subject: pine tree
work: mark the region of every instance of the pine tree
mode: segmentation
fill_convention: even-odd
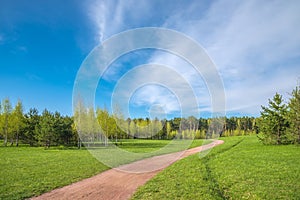
[[[262,135],[263,136],[259,138],[265,143],[268,144],[279,144],[288,143],[287,134],[286,130],[288,126],[287,115],[287,106],[283,103],[283,99],[281,95],[277,93],[276,93],[272,100],[269,99],[269,106],[267,107],[262,106],[261,117],[260,126],[259,128]]]
[[[288,119],[289,117],[290,126],[289,131],[291,134],[293,138],[296,143],[300,144],[300,91],[298,85],[292,92],[292,96],[289,102],[289,110],[290,108]]]
[[[53,114],[46,109],[43,112],[39,122],[38,129],[38,138],[39,142],[45,146],[45,148],[49,148],[52,142],[54,141],[55,137],[54,122],[54,118]]]
[[[25,116],[25,124],[23,141],[30,144],[30,146],[34,146],[37,142],[38,137],[37,139],[38,126],[40,118],[38,111],[36,108],[31,108],[27,114]]]

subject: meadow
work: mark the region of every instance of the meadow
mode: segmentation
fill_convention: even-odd
[[[247,136],[243,137],[235,137],[221,138],[225,143],[214,148],[208,155],[204,157],[200,154],[193,155],[175,163],[161,172],[138,190],[134,195],[132,199],[300,199],[300,167],[300,146],[294,145],[284,145],[278,146],[264,145],[254,136]]]
[[[210,151],[193,155],[179,161],[164,170],[140,188],[131,199],[300,199],[300,168],[300,147],[296,145],[282,145],[278,146],[264,145],[254,136],[232,137],[220,138],[226,142]],[[25,199],[83,179],[97,174],[109,168],[93,157],[88,150],[84,149],[57,147],[46,149],[39,147],[32,147],[22,146],[20,147],[0,147],[0,160],[1,164],[0,177],[0,199]],[[159,149],[169,144],[170,140],[120,140],[118,146],[129,152],[140,153],[150,153],[146,156],[161,153]],[[194,140],[190,148],[201,145],[204,140]],[[130,162],[136,158],[124,159],[120,162]],[[109,150],[110,146],[102,150]]]
[[[40,147],[19,146],[21,147],[0,147],[0,161],[1,165],[0,176],[0,199],[23,199],[38,195],[52,190],[95,175],[110,168],[99,162],[87,149],[82,149],[59,147],[52,147],[48,149]],[[168,153],[166,152],[159,152],[158,150],[170,143],[170,140],[120,140],[118,146],[129,152],[140,153],[150,153],[146,156],[151,156],[151,154]],[[116,165],[127,163],[144,156],[140,156],[121,160],[117,159]],[[203,140],[194,140],[190,147],[200,146],[203,142]],[[108,156],[111,151],[110,147],[99,149],[100,152],[107,152]]]

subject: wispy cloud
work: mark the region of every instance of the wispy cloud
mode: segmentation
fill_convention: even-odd
[[[112,4],[107,1],[97,1],[89,7],[89,14],[91,18],[94,22],[96,26],[96,30],[97,34],[96,37],[96,41],[100,42],[104,40],[102,39],[108,36],[106,35],[114,29],[114,28],[116,21],[114,20],[113,13],[115,14],[115,11],[116,11]],[[116,13],[117,16],[119,14],[117,13]]]
[[[97,32],[96,38],[99,43],[111,36],[125,30],[133,28],[138,28],[144,24],[142,23],[146,21],[149,16],[153,14],[151,7],[151,2],[147,1],[131,1],[133,0],[126,1],[116,0],[106,1],[98,0],[91,4],[88,9],[89,13],[89,16],[94,23],[96,34]]]
[[[300,16],[296,9],[300,7],[299,2],[292,2],[288,3],[279,1],[270,2],[250,1],[237,6],[227,22],[222,24],[207,41],[207,50],[216,63],[223,78],[225,83],[228,106],[228,111],[237,111],[252,114],[257,114],[261,104],[265,102],[277,91],[285,94],[295,86],[297,77],[300,73],[300,68],[298,60],[300,53]],[[222,4],[216,3],[213,8],[220,11],[224,9]],[[213,17],[220,18],[220,15],[214,14]],[[251,106],[253,110],[246,109]]]
[[[29,79],[31,81],[42,81],[43,79],[39,76],[35,74],[31,73],[26,73],[25,75],[27,79]]]
[[[230,1],[213,1],[207,4],[199,3],[199,1],[192,1],[188,4],[177,1],[160,6],[158,2],[142,1],[137,2],[129,1],[99,1],[91,7],[90,15],[96,25],[99,41],[126,29],[149,26],[162,26],[180,31],[190,36],[203,45],[215,63],[224,82],[226,95],[227,108],[228,112],[248,114],[255,115],[259,113],[260,105],[265,103],[277,91],[285,95],[294,87],[300,75],[299,59],[300,55],[300,15],[299,11],[300,5],[299,1]],[[148,62],[160,63],[170,66],[181,75],[196,91],[198,103],[208,111],[210,107],[210,97],[202,78],[178,57],[164,53],[154,53]],[[161,102],[169,102],[168,95],[163,96],[159,87],[153,87],[150,93],[141,93],[139,98],[151,105],[151,94],[158,95]],[[179,87],[175,81],[170,80],[170,83]],[[166,76],[159,76],[163,81]]]
[[[132,95],[131,100],[132,104],[136,106],[146,106],[146,107],[150,106],[155,105],[162,108],[163,112],[167,113],[180,112],[180,105],[175,95],[168,90],[168,89],[158,85],[151,85],[151,84],[140,88]]]
[[[239,3],[230,3],[222,1],[217,1],[212,4],[203,17],[198,20],[190,20],[187,18],[182,18],[183,13],[178,13],[172,17],[170,17],[166,23],[166,28],[172,22],[176,21],[171,28],[175,28],[188,34],[204,45],[210,55],[215,62],[224,81],[226,91],[227,103],[227,111],[254,114],[258,113],[261,105],[277,91],[285,94],[293,88],[300,73],[300,68],[298,60],[300,53],[300,16],[296,10],[300,7],[298,2],[292,2],[288,3],[279,1],[271,2],[250,1]]]

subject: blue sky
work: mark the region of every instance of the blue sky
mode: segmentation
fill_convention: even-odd
[[[14,104],[20,97],[27,111],[30,107],[36,107],[41,111],[46,108],[52,111],[58,110],[63,114],[72,115],[72,97],[73,87],[77,72],[83,61],[93,48],[113,35],[126,30],[143,27],[160,27],[172,29],[183,33],[197,41],[206,51],[215,64],[224,84],[226,99],[226,111],[228,115],[259,115],[260,105],[267,105],[267,99],[272,97],[277,91],[287,98],[288,94],[295,87],[300,76],[300,1],[152,1],[92,1],[68,0],[64,1],[54,0],[1,0],[0,8],[0,100],[8,96]],[[166,52],[151,50],[141,50],[122,57],[112,65],[100,82],[96,95],[96,104],[110,106],[112,90],[124,74],[135,66],[148,63],[159,63],[170,66],[184,77],[198,93],[196,94],[201,112],[205,115],[210,112],[210,96],[201,77],[197,76],[187,64],[179,58]],[[175,116],[178,112],[179,104],[173,93],[159,86],[149,85],[138,90],[131,96],[129,105],[132,117],[147,116],[151,110],[155,110],[155,105],[160,105],[165,112]],[[136,79],[142,78],[139,74],[135,74]]]

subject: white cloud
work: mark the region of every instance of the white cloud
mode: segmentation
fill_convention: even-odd
[[[291,64],[291,61],[300,56],[300,16],[297,10],[300,5],[298,2],[290,3],[277,1],[273,2],[250,1],[240,5],[236,8],[227,24],[217,31],[215,35],[209,39],[212,46],[208,46],[208,51],[214,59],[225,82],[228,106],[228,110],[237,110],[244,113],[257,114],[262,104],[276,92],[286,93],[292,90],[296,83],[297,76],[300,76],[300,68],[299,64]],[[253,110],[246,109],[252,107]]]
[[[180,5],[178,9],[172,11],[168,5],[160,7],[151,1],[142,1],[138,3],[131,1],[120,1],[116,2],[110,1],[98,1],[95,6],[91,6],[91,17],[95,22],[100,41],[122,30],[139,27],[159,25],[180,31],[192,37],[205,47],[208,53],[215,62],[224,82],[226,93],[227,111],[232,112],[238,112],[246,114],[259,114],[260,105],[265,103],[276,91],[284,95],[291,91],[300,75],[300,15],[299,11],[300,1],[215,1],[206,7],[197,1]],[[160,63],[170,66],[182,76],[197,92],[198,103],[206,110],[210,110],[210,96],[201,77],[180,59],[171,55],[156,53],[148,62]],[[151,99],[151,95],[159,97],[161,103],[170,102],[168,95],[163,95],[158,87],[153,87],[150,93],[141,93],[139,97],[145,103],[158,103]],[[170,84],[181,88],[175,80],[170,80]],[[157,79],[164,80],[166,76],[157,74]],[[142,78],[137,74],[136,79]],[[158,10],[153,16],[154,10]]]
[[[227,110],[229,111],[253,114],[258,114],[261,105],[277,91],[284,94],[292,90],[296,83],[297,78],[300,74],[299,58],[300,54],[300,15],[298,11],[300,5],[299,1],[289,2],[276,1],[272,2],[250,1],[240,2],[216,1],[211,6],[203,17],[198,20],[188,21],[188,18],[182,19],[182,12],[168,19],[177,23],[173,23],[173,27],[190,35],[204,45],[210,55],[216,64],[223,79],[226,88]],[[171,23],[166,21],[166,28]]]
[[[171,93],[168,89],[161,86],[157,85],[150,84],[140,88],[131,96],[131,101],[133,105],[140,106],[148,106],[150,107],[156,105],[162,108],[162,109],[165,113],[180,112],[180,105],[175,95]]]
[[[207,89],[205,81],[199,72],[196,71],[193,66],[181,58],[175,55],[168,53],[158,52],[152,56],[152,58],[148,61],[151,63],[158,63],[163,65],[168,66],[178,74],[179,74],[184,81],[194,90],[192,91],[189,90],[190,94],[186,91],[185,97],[185,101],[190,101],[191,105],[194,100],[194,94],[198,103],[201,107],[200,111],[211,111],[211,103],[210,99],[211,97]],[[171,77],[170,84],[174,85],[174,87],[181,88],[181,82],[175,79],[175,77]],[[160,80],[165,80],[165,75],[160,76]],[[191,109],[195,110],[195,107],[191,107]],[[186,88],[182,88],[183,92]]]
[[[193,115],[197,115],[198,111],[197,100],[190,85],[184,78],[173,69],[165,66],[154,64],[149,64],[135,68],[126,73],[118,82],[113,93],[113,98],[112,102],[116,102],[124,112],[128,106],[128,102],[136,106],[146,106],[150,107],[156,105],[158,105],[168,114],[181,111],[184,116]]]
[[[151,2],[145,1],[136,1],[128,0],[130,1],[115,0],[107,1],[99,0],[89,5],[88,9],[89,13],[89,16],[94,23],[97,34],[97,38],[96,38],[99,43],[113,35],[125,30],[134,28],[138,28],[143,25],[143,21],[150,17],[153,13],[150,8],[151,6]]]
[[[104,1],[100,0],[94,2],[90,4],[88,8],[89,16],[94,23],[95,27],[96,35],[96,40],[98,44],[102,42],[105,39],[113,34],[122,26],[121,22],[122,14],[121,4],[120,2],[112,1]]]

